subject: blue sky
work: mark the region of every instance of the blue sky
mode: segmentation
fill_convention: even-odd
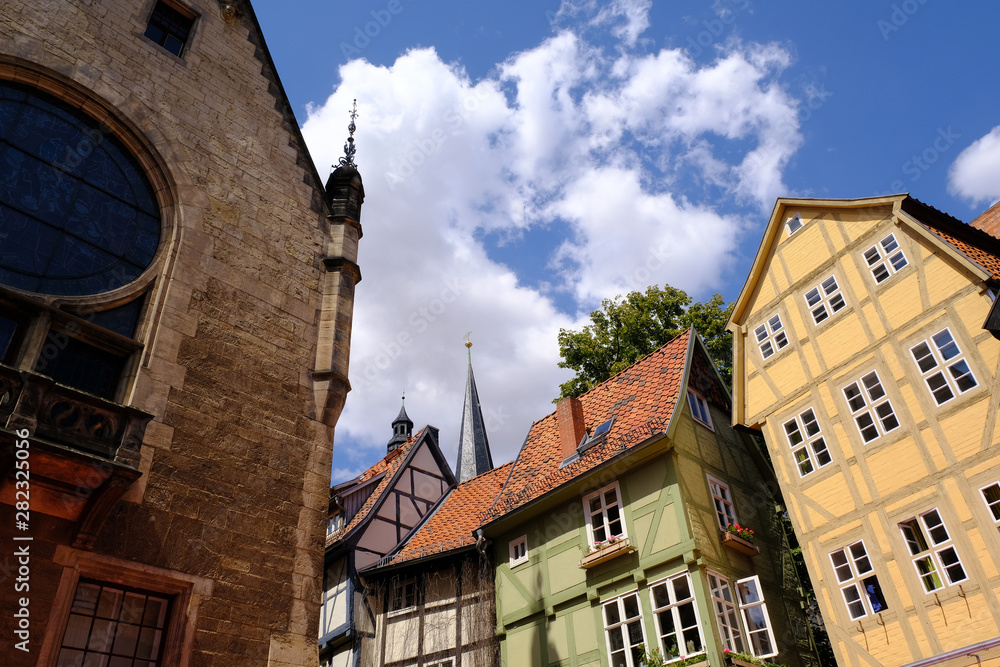
[[[601,300],[652,284],[672,283],[701,301],[716,292],[733,301],[745,278],[776,196],[847,198],[904,191],[967,222],[1000,196],[1000,128],[994,73],[1000,61],[1000,41],[992,34],[1000,19],[1000,5],[935,0],[815,2],[720,1],[490,2],[256,0],[254,6],[268,45],[318,168],[324,176],[341,153],[351,99],[358,98],[357,159],[366,187],[351,376],[354,388],[336,435],[333,479],[354,476],[382,455],[403,390],[413,422],[439,426],[444,451],[454,459],[465,372],[464,335],[471,330],[477,379],[496,463],[513,459],[532,421],[545,416],[567,371],[557,368],[559,327],[579,327]]]

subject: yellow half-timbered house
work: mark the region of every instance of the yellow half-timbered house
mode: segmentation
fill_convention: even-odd
[[[1000,342],[995,336],[1000,265],[1000,241],[904,194],[857,200],[779,199],[728,326],[734,334],[734,422],[762,430],[841,666],[860,665],[1000,664],[1000,435],[998,377]]]

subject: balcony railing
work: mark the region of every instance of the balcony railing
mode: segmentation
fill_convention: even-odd
[[[13,460],[15,442],[26,438],[30,445],[30,467],[32,512],[58,517],[76,523],[71,545],[78,548],[92,548],[110,511],[133,482],[141,476],[139,469],[143,436],[151,415],[133,407],[121,405],[59,384],[45,376],[0,365],[0,449],[5,459]],[[9,479],[0,479],[0,497],[14,497],[13,491],[5,487],[14,483]]]
[[[134,468],[138,467],[141,445],[145,429],[152,416],[136,408],[115,403],[56,383],[48,377],[0,365],[0,424],[9,431],[27,429],[32,438],[98,456]]]

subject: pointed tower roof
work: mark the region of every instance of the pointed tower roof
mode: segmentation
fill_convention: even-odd
[[[393,436],[387,444],[387,451],[390,452],[406,442],[412,436],[413,423],[409,418],[405,410],[405,394],[404,396],[400,411],[396,418],[392,423],[393,431]]]
[[[461,425],[456,476],[460,483],[493,469],[493,464],[471,361],[471,342],[467,342],[466,346],[469,350],[468,374]]]

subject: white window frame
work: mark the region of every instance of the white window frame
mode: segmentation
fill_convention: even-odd
[[[606,536],[599,542],[604,542],[613,537],[624,539],[628,537],[624,513],[624,506],[622,502],[619,484],[615,481],[593,493],[589,494],[583,498],[583,504],[586,521],[588,544],[592,550],[596,545],[595,534],[596,530],[603,530]],[[617,506],[618,519],[621,529],[621,533],[612,533],[612,526],[616,520],[611,517],[609,510]],[[598,511],[592,511],[590,501],[595,498],[600,498],[601,506]],[[608,503],[606,494],[613,490],[617,499],[615,503]],[[595,528],[593,520],[600,513],[602,521],[601,527]]]
[[[804,224],[800,214],[796,213],[786,221],[786,227],[788,236],[791,236],[802,228]]]
[[[736,586],[737,598],[751,653],[758,658],[765,658],[774,656],[778,654],[773,631],[773,626],[769,618],[763,593],[758,576],[754,575],[737,581]]]
[[[935,403],[940,406],[958,396],[977,387],[978,383],[968,363],[950,329],[946,327],[910,348],[910,352]]]
[[[779,313],[775,313],[762,324],[754,329],[754,336],[760,350],[763,359],[766,360],[788,345],[788,341],[787,334]]]
[[[830,453],[814,410],[810,407],[783,423],[783,430],[801,479],[832,462],[832,457]]]
[[[724,648],[740,653],[745,652],[746,647],[739,621],[739,612],[728,579],[723,576],[711,571],[707,571],[711,599],[715,616]]]
[[[842,596],[849,616],[852,621],[884,611],[889,608],[862,539],[829,554],[835,577],[841,590]],[[871,597],[867,589],[869,585],[877,587],[881,600],[877,601],[881,608],[875,610]],[[837,554],[842,555],[843,561],[838,563]]]
[[[602,623],[604,627],[607,652],[609,659],[609,664],[616,664],[614,658],[611,638],[613,633],[617,632],[622,640],[624,653],[627,667],[642,667],[637,660],[633,660],[632,651],[637,646],[649,646],[646,637],[646,629],[643,620],[641,602],[638,589],[604,602],[601,606]],[[628,638],[628,624],[638,622],[642,635],[642,641],[638,644],[630,644]],[[626,598],[634,598],[637,616],[630,616],[626,618],[625,602]],[[609,624],[606,609],[613,605],[617,607],[619,621]]]
[[[679,659],[705,653],[706,647],[700,616],[694,594],[690,573],[682,572],[655,582],[649,585],[650,605],[654,616],[659,648],[664,658],[668,663]],[[673,633],[678,649],[677,655],[670,653],[666,646],[664,629],[661,624],[661,615],[669,613],[674,629]],[[689,650],[688,646],[681,647],[685,632],[689,632],[695,629],[701,649]],[[688,604],[693,611],[696,625],[683,627],[680,610]],[[657,601],[654,593],[654,589],[662,586],[667,596],[668,604],[661,606],[657,606]],[[687,586],[688,596],[682,599],[678,597],[674,582],[684,580]]]
[[[737,524],[738,520],[736,514],[731,490],[728,484],[709,474],[710,475],[706,475],[718,525],[721,531],[726,531],[729,524]]]
[[[846,301],[834,274],[830,276],[808,291],[803,295],[806,305],[812,316],[814,322],[817,326],[830,319],[833,315],[846,307]]]
[[[900,423],[894,412],[890,399],[883,386],[876,370],[872,370],[842,389],[850,411],[864,443],[867,444],[900,427]],[[852,388],[856,393],[850,393]]]
[[[979,489],[991,517],[1000,531],[1000,482],[995,482]],[[986,491],[995,490],[996,495],[995,499],[991,500]]]
[[[881,284],[900,271],[908,265],[908,261],[903,250],[896,239],[894,233],[891,233],[863,252],[863,256],[876,284]]]
[[[918,577],[926,593],[969,580],[963,565],[938,509],[934,508],[898,524]]]
[[[455,658],[446,658],[440,660],[424,663],[424,667],[454,667],[455,663]]]
[[[509,566],[512,568],[528,561],[527,535],[523,535],[509,543]],[[518,553],[519,548],[522,552],[519,556]]]
[[[687,391],[690,411],[694,420],[701,424],[710,430],[714,431],[709,406],[704,397],[694,390],[689,388]]]

